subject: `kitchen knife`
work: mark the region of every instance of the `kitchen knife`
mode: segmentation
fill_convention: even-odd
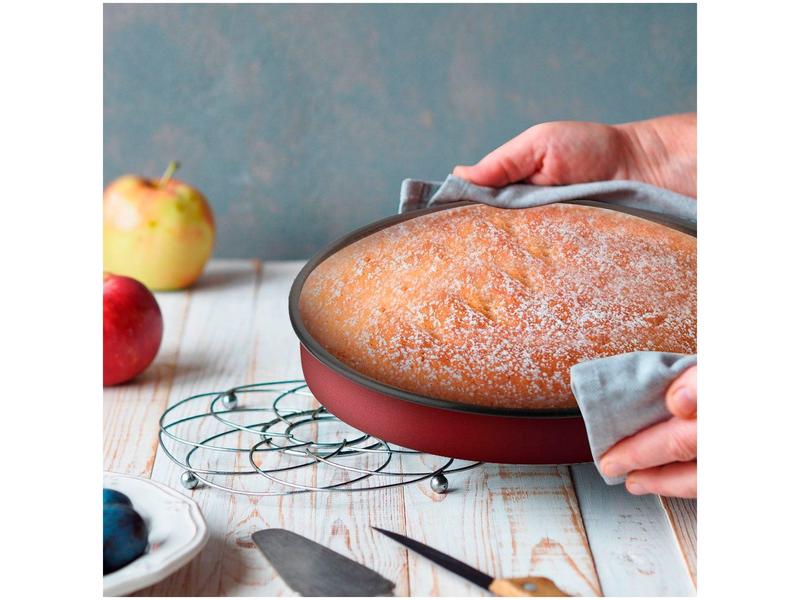
[[[288,586],[302,596],[370,596],[387,595],[394,589],[395,584],[374,571],[342,555],[304,537],[283,529],[266,529],[252,533],[252,539]]]
[[[504,579],[494,578],[452,557],[426,545],[402,535],[379,528],[372,528],[437,564],[479,586],[490,591],[499,596],[540,597],[569,596],[556,586],[552,580],[544,577],[531,577]]]

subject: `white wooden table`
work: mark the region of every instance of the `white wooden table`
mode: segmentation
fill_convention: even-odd
[[[572,595],[694,595],[696,582],[696,502],[630,495],[620,486],[606,487],[592,465],[550,467],[485,465],[451,478],[459,488],[444,496],[433,494],[427,482],[361,494],[303,494],[287,497],[247,497],[205,487],[189,492],[178,483],[181,470],[164,455],[157,442],[158,418],[166,407],[190,395],[260,381],[302,378],[297,341],[290,326],[287,311],[288,291],[302,262],[213,261],[198,284],[190,291],[157,294],[165,322],[164,342],[154,364],[134,382],[104,391],[104,462],[106,470],[151,477],[193,497],[199,503],[211,530],[210,543],[196,559],[168,579],[138,594],[161,596],[256,596],[293,595],[251,542],[250,533],[266,527],[283,527],[313,539],[376,570],[396,583],[395,595],[432,596],[477,596],[489,594],[371,531],[370,524],[397,531],[441,549],[490,574],[507,576],[546,575]]]

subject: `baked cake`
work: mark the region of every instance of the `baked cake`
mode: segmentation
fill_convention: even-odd
[[[468,404],[515,408],[564,408],[576,406],[570,387],[569,368],[578,362],[628,352],[645,350],[693,353],[696,347],[696,238],[642,218],[609,209],[567,204],[555,204],[527,209],[502,209],[481,205],[471,205],[430,213],[386,228],[347,246],[325,260],[309,276],[300,295],[301,317],[310,334],[333,355],[366,377],[421,395]]]

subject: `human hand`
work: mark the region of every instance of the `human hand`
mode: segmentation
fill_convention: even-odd
[[[626,487],[630,493],[640,495],[650,493],[668,496],[691,498],[697,497],[697,431],[696,410],[697,402],[696,379],[696,367],[690,367],[670,385],[666,395],[666,404],[673,417],[666,421],[654,425],[620,441],[601,457],[600,468],[606,476],[613,477],[626,474]]]
[[[636,180],[667,188],[691,196],[696,196],[696,118],[694,114],[670,116],[620,125],[607,125],[587,122],[563,121],[543,123],[530,128],[486,156],[474,166],[457,166],[452,173],[477,185],[492,187],[501,187],[518,181],[540,185],[561,185],[603,180],[622,179]]]

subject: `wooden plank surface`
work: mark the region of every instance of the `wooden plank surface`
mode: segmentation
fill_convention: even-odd
[[[180,347],[178,369],[183,376],[180,383],[173,386],[168,405],[197,393],[223,390],[243,382],[250,372],[254,306],[261,267],[257,261],[241,262],[213,262],[193,291]],[[184,595],[213,596],[221,594],[220,584],[226,544],[231,542],[230,504],[236,497],[202,485],[190,494],[200,506],[211,532],[210,540],[203,552],[186,567],[167,579],[143,592],[149,595]],[[151,478],[180,489],[179,478],[184,469],[175,464],[159,448]],[[204,438],[204,433],[215,426],[208,418],[188,423],[180,432],[199,441]],[[204,452],[200,457],[207,468],[221,467],[230,468],[227,453]],[[222,440],[226,443],[237,444],[236,436]],[[188,416],[190,406],[187,410],[176,413],[176,417]],[[205,407],[207,402],[200,399],[196,405]]]
[[[667,513],[678,544],[695,588],[697,587],[697,503],[695,499],[670,498],[662,498],[662,502]]]
[[[493,576],[508,577],[539,575],[551,578],[568,594],[584,596],[602,595],[567,467],[514,466],[487,464],[477,469],[452,475],[454,491],[444,496],[435,495],[425,481],[406,489],[406,525],[409,536],[444,551]],[[493,595],[413,554],[408,556],[412,596],[456,595],[463,596]]]
[[[395,595],[489,595],[370,530],[370,524],[397,531],[441,549],[493,575],[518,576],[533,574],[551,577],[567,592],[578,595],[693,594],[696,513],[691,503],[667,501],[665,510],[656,498],[637,498],[602,483],[592,467],[547,467],[486,465],[450,477],[452,492],[443,496],[434,493],[426,480],[406,487],[358,494],[304,494],[286,497],[248,497],[203,486],[189,493],[179,485],[181,470],[160,449],[156,452],[157,421],[163,409],[192,394],[261,381],[301,378],[298,345],[287,316],[288,289],[302,262],[213,261],[199,283],[189,292],[157,294],[165,320],[165,340],[154,366],[137,382],[104,391],[104,444],[106,469],[152,477],[193,497],[199,503],[211,530],[210,543],[194,561],[167,579],[137,595],[293,595],[253,545],[249,534],[264,527],[283,527],[309,537],[371,567],[396,583]],[[245,456],[204,454],[202,458],[225,468],[250,468]],[[201,420],[186,424],[182,432],[199,436],[209,424]],[[252,444],[249,433],[226,436],[225,444]],[[308,481],[308,471],[288,471],[285,476],[288,481]],[[417,458],[402,461],[405,470],[420,468]],[[243,478],[215,478],[232,486]],[[241,395],[243,405],[261,400]],[[429,468],[437,459],[426,457]]]
[[[582,514],[598,574],[606,596],[685,596],[695,594],[667,516],[658,496],[636,496],[628,494],[623,485],[607,486],[593,464],[571,466]]]

